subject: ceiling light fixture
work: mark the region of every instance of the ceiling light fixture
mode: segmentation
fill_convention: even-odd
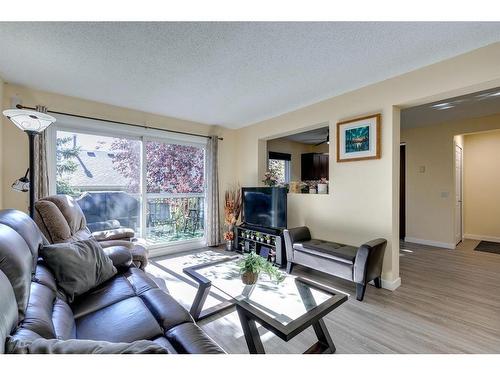
[[[449,109],[455,107],[452,103],[446,102],[447,103],[442,103],[436,104],[431,106],[431,108],[438,110],[444,110]]]
[[[430,106],[433,108],[438,108],[436,109],[440,108],[445,107],[450,105],[451,104],[447,102],[445,103],[441,103]]]

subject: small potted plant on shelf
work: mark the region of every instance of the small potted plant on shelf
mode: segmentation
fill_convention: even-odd
[[[238,264],[240,271],[242,282],[246,285],[251,285],[256,283],[260,274],[262,272],[267,274],[271,280],[275,280],[277,283],[281,282],[284,278],[283,274],[271,263],[264,258],[254,252],[250,252],[242,258]]]
[[[270,244],[271,242],[271,237],[269,235],[265,235],[264,237],[267,244]]]
[[[231,252],[233,248],[234,234],[234,227],[238,220],[241,210],[241,189],[239,186],[235,186],[225,191],[225,203],[224,207],[225,221],[225,225],[227,229],[224,233],[224,239],[226,242],[226,249]]]
[[[267,171],[266,171],[264,175],[264,179],[261,181],[265,184],[264,185],[272,187],[272,186],[276,186],[278,183],[278,179],[276,175],[276,172],[272,169]]]

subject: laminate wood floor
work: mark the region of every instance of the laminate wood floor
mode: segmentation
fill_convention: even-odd
[[[394,292],[369,286],[363,302],[355,300],[355,288],[353,284],[297,265],[293,273],[307,277],[331,286],[350,295],[350,300],[324,318],[339,353],[500,353],[500,255],[472,251],[477,241],[465,241],[455,250],[450,250],[407,243],[401,243],[400,264],[401,286]],[[146,271],[156,277],[160,284],[187,308],[191,306],[196,290],[196,284],[181,272],[184,267],[212,260],[229,253],[201,248],[199,251],[153,259]],[[242,330],[235,309],[199,322],[200,326],[229,353],[248,353]],[[284,342],[260,326],[264,346],[267,353],[301,353],[316,341],[312,327],[288,342]],[[207,306],[217,303],[225,297],[221,294],[214,293],[207,301]]]

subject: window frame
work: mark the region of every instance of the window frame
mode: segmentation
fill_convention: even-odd
[[[158,141],[201,148],[204,152],[204,180],[203,193],[170,193],[172,198],[197,197],[204,197],[204,232],[201,238],[168,242],[148,245],[147,249],[152,250],[151,255],[161,255],[191,249],[195,246],[203,246],[206,241],[207,199],[206,152],[207,138],[199,137],[146,128],[142,129],[125,125],[116,124],[95,120],[79,119],[68,116],[56,116],[57,122],[46,129],[49,188],[49,195],[56,195],[56,146],[57,132],[62,131],[135,140],[141,141],[141,175],[140,188],[141,206],[141,220],[140,237],[145,238],[146,230],[147,198],[146,180],[147,166],[146,151],[144,146],[147,141]]]
[[[269,171],[269,164],[270,160],[277,160],[284,161],[284,171],[285,179],[284,184],[290,183],[291,177],[291,159],[292,155],[289,153],[283,153],[279,152],[269,151],[268,153],[267,168]]]

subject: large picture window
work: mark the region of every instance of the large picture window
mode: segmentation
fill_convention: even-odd
[[[203,238],[205,225],[205,148],[199,144],[185,144],[166,139],[157,139],[114,135],[110,136],[60,129],[56,131],[55,164],[55,189],[58,194],[68,194],[75,198],[84,212],[90,229],[110,220],[118,220],[120,225],[134,229],[137,237],[142,237],[148,245],[159,245]]]

